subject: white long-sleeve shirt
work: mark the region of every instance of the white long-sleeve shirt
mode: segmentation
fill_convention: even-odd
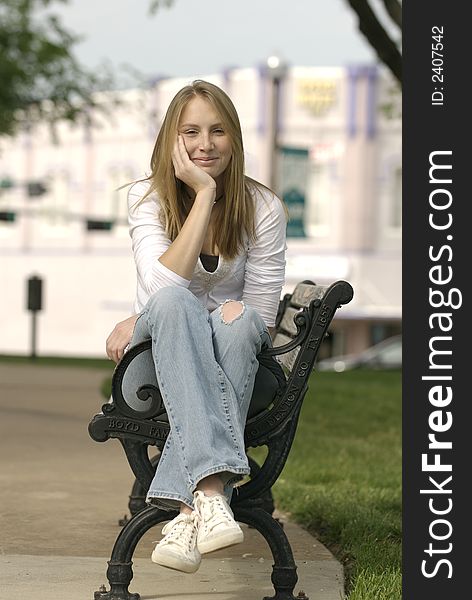
[[[277,310],[285,275],[286,227],[285,211],[281,202],[274,194],[264,188],[254,195],[256,241],[245,240],[244,248],[234,259],[228,260],[220,256],[215,272],[206,272],[199,257],[191,280],[185,279],[162,264],[158,259],[171,244],[159,217],[159,203],[156,194],[150,194],[144,201],[139,202],[149,188],[148,181],[138,181],[128,191],[129,227],[137,273],[137,289],[134,307],[136,314],[141,311],[152,294],[162,287],[179,286],[188,288],[210,312],[227,299],[241,300],[258,311],[268,327],[274,326]]]

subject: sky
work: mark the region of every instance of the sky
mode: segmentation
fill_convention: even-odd
[[[229,67],[254,67],[266,62],[268,56],[276,54],[291,66],[342,66],[355,63],[371,63],[375,61],[374,52],[357,29],[357,19],[345,0],[175,0],[171,8],[164,7],[151,17],[149,11],[150,0],[69,0],[67,5],[53,4],[53,12],[62,16],[63,25],[69,30],[84,37],[76,47],[75,55],[86,67],[95,68],[105,61],[122,73],[126,72],[125,64],[136,69],[146,77],[191,77],[220,72]]]

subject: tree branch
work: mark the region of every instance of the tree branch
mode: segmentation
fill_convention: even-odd
[[[383,0],[385,8],[390,17],[401,30],[402,28],[402,3],[397,0]]]
[[[367,0],[347,0],[349,4],[359,17],[359,29],[374,49],[381,61],[385,63],[395,77],[401,84],[402,80],[402,57],[399,49],[383,27]]]

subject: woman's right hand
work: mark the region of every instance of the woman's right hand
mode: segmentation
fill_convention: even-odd
[[[181,135],[179,134],[173,147],[172,158],[176,177],[185,183],[197,193],[205,189],[216,190],[216,182],[211,176],[198,166],[191,160],[187,151]]]
[[[124,354],[125,349],[129,344],[131,340],[136,322],[140,314],[136,314],[118,323],[108,337],[106,343],[106,352],[108,357],[116,363],[120,361]]]

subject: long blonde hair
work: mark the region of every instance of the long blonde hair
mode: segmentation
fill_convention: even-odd
[[[255,238],[254,220],[255,216],[254,193],[259,188],[259,184],[244,175],[244,154],[241,127],[236,110],[229,96],[221,89],[215,85],[201,80],[196,80],[180,90],[170,103],[156,140],[151,159],[151,173],[147,178],[151,186],[144,197],[156,191],[159,201],[161,218],[167,234],[172,241],[176,238],[181,229],[190,209],[184,191],[184,184],[176,178],[171,156],[182,112],[190,100],[198,96],[209,102],[218,114],[231,143],[232,155],[229,163],[223,174],[224,199],[216,212],[213,230],[213,241],[223,258],[232,258],[241,250],[246,236],[250,240]]]

